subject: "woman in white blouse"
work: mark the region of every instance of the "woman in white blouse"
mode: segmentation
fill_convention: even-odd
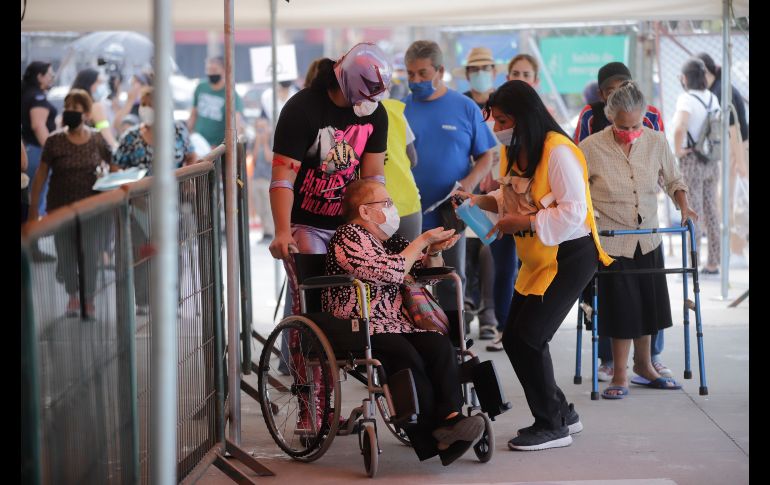
[[[700,241],[702,235],[705,231],[708,241],[708,257],[706,266],[701,271],[705,274],[718,274],[721,259],[720,220],[717,192],[720,175],[719,163],[715,161],[703,161],[691,148],[699,137],[708,112],[720,109],[719,99],[709,91],[706,76],[707,70],[703,61],[698,58],[692,58],[683,64],[680,81],[685,92],[679,95],[676,102],[676,110],[673,118],[675,155],[677,156],[683,177],[689,188],[688,196],[695,211],[703,215],[703,220],[697,229],[696,241]]]
[[[659,175],[663,176],[665,190],[681,211],[683,226],[687,219],[697,220],[697,215],[689,207],[686,193],[688,189],[678,169],[664,134],[643,126],[643,118],[647,105],[642,93],[633,81],[627,81],[609,96],[604,112],[612,124],[580,143],[588,165],[590,189],[598,227],[602,230],[631,230],[657,228],[657,192]],[[600,277],[599,286],[599,335],[611,337],[614,360],[614,373],[611,384],[601,393],[604,399],[620,399],[628,394],[627,362],[632,339],[634,343],[633,371],[638,375],[630,382],[658,389],[680,389],[680,385],[670,377],[662,377],[652,363],[650,346],[651,336],[672,325],[669,297],[665,274],[623,275]],[[664,268],[664,258],[660,234],[601,237],[602,246],[616,261],[609,267],[611,271]]]
[[[507,175],[498,179],[502,187],[486,195],[459,194],[483,209],[501,214],[490,234],[514,234],[518,255],[522,262],[515,284],[515,289],[502,340],[504,348],[521,383],[535,421],[533,425],[522,429],[508,444],[510,449],[526,451],[568,446],[572,443],[572,434],[583,430],[578,415],[555,382],[548,343],[596,270],[598,259],[606,265],[612,261],[600,247],[588,190],[587,172],[583,155],[549,113],[535,90],[524,81],[514,80],[504,84],[488,99],[487,110],[494,120],[494,133],[506,148],[501,160]]]

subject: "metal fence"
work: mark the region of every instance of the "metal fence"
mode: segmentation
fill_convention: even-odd
[[[153,260],[150,178],[54,211],[42,220],[24,226],[22,234],[22,417],[22,472],[26,483],[149,483],[151,458],[149,454],[150,424],[152,315],[150,311],[150,277]],[[180,481],[194,481],[224,453],[224,343],[220,237],[219,232],[220,197],[215,163],[224,155],[223,146],[209,154],[206,161],[176,171],[179,188],[179,209],[178,406],[177,476]],[[58,257],[56,263],[31,263],[28,249],[37,243]]]
[[[29,475],[31,483],[135,483],[137,475],[137,421],[133,314],[128,311],[133,299],[126,291],[132,280],[128,233],[127,203],[121,192],[114,192],[93,197],[53,211],[41,222],[25,226],[22,233],[22,252],[27,254],[33,244],[56,249],[57,261],[50,263],[31,263],[28,257],[22,259],[22,307],[27,300],[27,311],[22,311],[22,334],[27,338],[21,348],[31,352],[29,368],[22,367],[29,389],[22,404],[25,426],[21,434],[30,438]]]
[[[177,319],[178,327],[178,412],[177,477],[185,478],[222,439],[217,428],[217,415],[223,400],[217,393],[215,361],[223,352],[217,329],[221,330],[223,310],[220,278],[221,259],[218,234],[219,201],[214,163],[208,162],[179,169],[176,174],[179,185],[179,297]],[[140,459],[142,483],[149,483],[149,460],[151,377],[150,359],[153,319],[149,309],[152,296],[149,289],[153,260],[151,212],[152,212],[151,179],[146,179],[126,187],[129,202],[135,279],[134,289],[137,303],[137,329],[138,389],[140,433]]]

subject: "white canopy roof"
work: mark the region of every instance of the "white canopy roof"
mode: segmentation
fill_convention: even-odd
[[[288,3],[278,0],[278,25],[283,28],[366,27],[405,25],[458,25],[515,23],[587,22],[632,20],[714,19],[722,17],[723,0],[406,0],[292,0]],[[21,23],[22,31],[152,30],[152,0],[31,0],[27,2],[25,18]],[[222,1],[210,0],[173,0],[173,28],[180,30],[221,29],[224,22],[224,5]],[[267,28],[270,23],[269,0],[233,0],[235,4],[235,28]],[[735,17],[747,16],[749,0],[733,0]]]

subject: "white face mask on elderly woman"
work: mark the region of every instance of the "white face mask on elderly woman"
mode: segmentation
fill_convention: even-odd
[[[397,208],[392,204],[379,210],[385,215],[385,221],[381,223],[378,223],[371,219],[370,216],[365,219],[377,225],[386,235],[388,239],[393,236],[399,227],[400,223],[400,217]],[[363,204],[368,206],[370,204]]]

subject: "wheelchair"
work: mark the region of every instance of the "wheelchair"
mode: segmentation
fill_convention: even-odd
[[[411,369],[404,369],[388,377],[380,362],[372,356],[369,328],[369,300],[365,284],[349,275],[323,276],[326,255],[293,254],[293,263],[286,264],[290,280],[295,280],[301,313],[283,318],[267,338],[259,360],[258,377],[261,410],[268,430],[276,444],[291,458],[304,462],[311,462],[321,457],[329,448],[335,437],[356,434],[368,477],[374,477],[378,469],[378,455],[383,451],[379,448],[376,416],[378,412],[387,429],[403,444],[411,444],[404,428],[417,421],[419,406]],[[490,421],[512,407],[505,399],[492,361],[481,362],[469,349],[473,340],[466,341],[461,311],[447,312],[452,328],[450,337],[457,351],[465,413],[469,415],[479,411],[485,419],[485,432],[473,447],[478,460],[485,463],[491,459],[496,444]],[[349,285],[357,289],[357,315],[346,321],[320,311],[321,289]],[[365,385],[367,392],[360,405],[351,410],[347,418],[341,420],[341,375],[346,381],[348,375]],[[463,309],[461,280],[451,267],[421,269],[416,282],[454,280],[459,308]],[[280,350],[283,338],[288,340],[290,358],[283,358]]]

